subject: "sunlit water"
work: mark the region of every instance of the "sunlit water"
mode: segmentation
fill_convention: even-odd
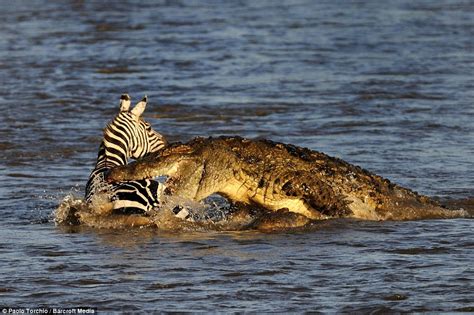
[[[474,165],[474,7],[472,1],[308,1],[278,3],[271,1],[176,1],[62,2],[44,1],[0,3],[0,150],[0,208],[2,212],[0,235],[0,304],[10,306],[95,306],[104,311],[136,310],[255,311],[388,312],[473,310],[473,220],[465,219],[396,222],[324,221],[306,230],[266,233],[251,231],[231,232],[191,229],[177,231],[150,229],[118,230],[55,226],[51,214],[68,194],[81,199],[87,178],[94,165],[102,129],[117,111],[119,95],[127,91],[136,100],[147,94],[150,100],[145,119],[171,140],[185,140],[198,135],[240,135],[293,143],[343,158],[423,194],[456,201],[459,207],[473,207]]]

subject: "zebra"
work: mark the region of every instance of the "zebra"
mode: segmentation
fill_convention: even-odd
[[[120,100],[120,111],[104,130],[103,140],[100,145],[96,165],[90,175],[86,186],[85,199],[88,204],[92,204],[96,196],[103,192],[110,198],[109,210],[118,214],[146,214],[160,206],[160,198],[164,191],[166,185],[154,180],[140,180],[123,182],[111,184],[105,181],[104,175],[113,167],[127,164],[129,158],[139,159],[150,153],[159,151],[167,145],[167,141],[164,136],[152,129],[151,125],[141,117],[148,103],[146,96],[130,110],[131,100],[129,94],[122,94]],[[172,210],[177,217],[187,219],[188,211],[182,207],[178,207]]]

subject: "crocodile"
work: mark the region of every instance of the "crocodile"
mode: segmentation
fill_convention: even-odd
[[[289,212],[314,220],[342,217],[350,217],[369,220],[404,220],[430,218],[446,218],[463,215],[460,211],[447,210],[437,202],[430,198],[393,183],[360,167],[323,153],[294,145],[262,139],[253,140],[235,136],[222,136],[206,138],[198,137],[186,143],[176,142],[158,152],[124,166],[115,167],[106,175],[109,182],[145,179],[160,176],[168,176],[165,193],[199,201],[215,193],[224,196],[234,203],[261,207],[276,213]]]

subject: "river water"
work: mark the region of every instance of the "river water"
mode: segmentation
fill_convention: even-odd
[[[330,220],[315,224],[310,231],[284,231],[279,233],[198,231],[175,232],[152,229],[118,230],[56,227],[51,215],[65,196],[82,196],[88,175],[94,165],[102,129],[117,111],[119,94],[130,93],[136,101],[146,93],[150,99],[145,118],[171,140],[186,140],[199,135],[234,135],[262,137],[307,147],[347,160],[419,192],[456,203],[460,207],[473,210],[474,182],[474,5],[472,1],[225,1],[1,1],[0,6],[0,146],[2,153],[0,160],[0,306],[96,307],[100,311],[154,311],[355,312],[474,311],[473,219],[431,220],[403,222],[367,222],[351,220]]]

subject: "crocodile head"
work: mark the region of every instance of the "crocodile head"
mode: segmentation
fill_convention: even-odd
[[[133,162],[123,166],[119,166],[112,169],[107,173],[106,178],[107,182],[117,182],[151,178],[159,176],[173,176],[181,169],[185,162],[193,159],[192,155],[193,151],[191,147],[187,145],[179,143],[176,143],[159,152],[153,153],[138,161]]]

